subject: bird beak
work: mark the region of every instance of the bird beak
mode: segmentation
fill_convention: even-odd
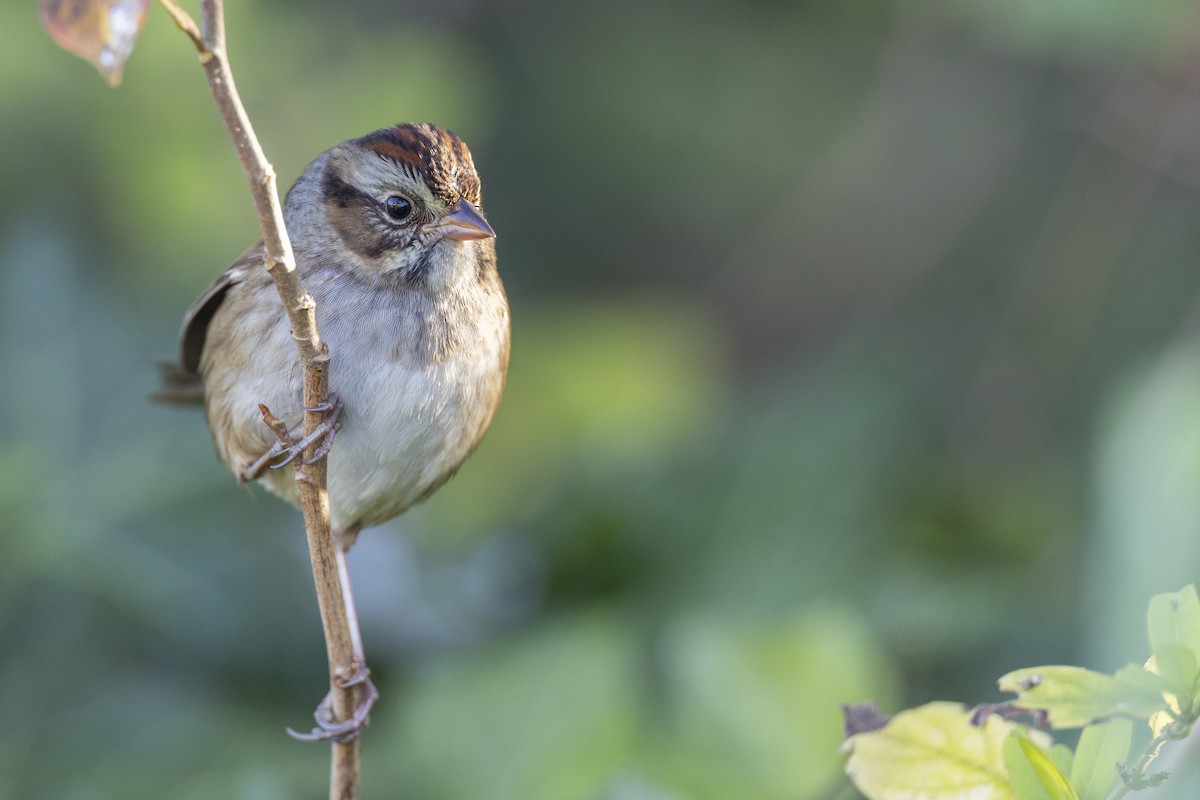
[[[486,220],[475,207],[464,199],[460,199],[451,213],[444,217],[437,227],[444,237],[461,241],[485,239],[495,237],[495,232]]]

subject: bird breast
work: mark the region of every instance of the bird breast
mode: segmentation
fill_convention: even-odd
[[[342,425],[328,457],[328,483],[332,522],[336,530],[351,525],[368,526],[391,518],[431,493],[454,473],[479,442],[500,399],[507,364],[509,331],[507,307],[496,277],[494,285],[477,281],[434,296],[417,289],[381,285],[370,290],[342,276],[323,276],[316,269],[304,278],[316,302],[319,329],[330,350],[329,385],[343,403]],[[301,368],[282,309],[263,340],[255,343],[258,354],[217,375],[205,374],[210,423],[227,431],[224,444],[218,435],[218,449],[235,474],[259,457],[273,442],[256,409],[263,402],[292,428],[301,423]],[[269,490],[294,503],[299,501],[292,469],[269,470],[262,479]],[[246,304],[227,301],[212,322],[214,327],[237,331],[239,320],[222,318]],[[278,309],[278,302],[253,305]],[[264,348],[278,358],[263,358]]]

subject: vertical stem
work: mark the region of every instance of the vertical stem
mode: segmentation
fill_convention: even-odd
[[[360,796],[360,778],[361,754],[360,737],[345,743],[333,745],[331,764],[330,800],[357,800]]]
[[[357,536],[357,530],[339,532],[334,548],[336,567],[343,598],[351,649],[351,662],[357,670],[366,670],[366,665],[347,559],[349,550]],[[337,776],[338,780],[331,782],[330,800],[354,800],[359,797],[361,764],[360,739],[356,738],[343,744],[334,744],[332,758],[331,776]],[[336,694],[334,700],[335,717],[340,720],[349,718],[363,699],[363,686],[355,685]]]
[[[264,239],[265,263],[286,309],[303,367],[304,428],[310,435],[324,419],[322,410],[328,398],[328,349],[318,334],[314,301],[300,282],[277,191],[275,173],[262,150],[237,91],[227,56],[222,0],[201,0],[201,28],[172,0],[158,0],[180,28],[194,42],[219,111],[235,147],[252,194]],[[359,685],[344,685],[362,673],[363,665],[351,597],[345,573],[344,555],[336,550],[330,524],[326,477],[326,458],[311,464],[297,466],[296,471],[314,579],[326,643],[335,720],[349,720],[364,689]],[[333,745],[330,791],[330,800],[355,800],[359,797],[360,751],[357,739]],[[316,443],[307,450],[305,459],[313,457]]]

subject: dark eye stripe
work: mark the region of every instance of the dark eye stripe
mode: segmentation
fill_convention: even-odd
[[[370,206],[374,204],[374,200],[364,193],[344,181],[330,169],[326,171],[322,185],[323,194],[327,201],[335,203],[341,208],[348,208],[352,206]]]
[[[417,208],[415,204],[406,198],[396,195],[390,196],[381,204],[368,194],[348,184],[331,169],[324,176],[322,186],[326,202],[330,202],[343,209],[357,208],[364,209],[382,209],[382,213],[391,220],[400,221],[411,219]],[[393,201],[400,201],[408,212],[397,214],[393,207]]]
[[[322,190],[330,212],[328,218],[346,245],[352,251],[367,259],[376,259],[386,252],[404,247],[410,239],[401,233],[410,227],[391,224],[383,204],[363,192],[348,184],[332,171],[327,171],[322,180]]]

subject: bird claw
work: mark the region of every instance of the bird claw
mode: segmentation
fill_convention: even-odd
[[[318,725],[306,734],[287,728],[288,736],[301,741],[330,741],[340,744],[347,743],[358,737],[369,724],[369,714],[379,695],[376,688],[369,678],[369,670],[365,667],[360,667],[353,677],[341,682],[339,689],[332,689],[319,704],[313,715]],[[361,685],[365,688],[361,698],[350,719],[340,722],[333,718],[333,698],[335,692],[357,685]]]
[[[300,462],[306,465],[313,464],[328,454],[337,433],[341,428],[340,418],[344,408],[342,401],[334,394],[330,394],[328,401],[311,408],[305,407],[305,411],[325,412],[327,416],[310,434],[296,441],[278,441],[268,450],[242,471],[241,478],[243,482],[258,479],[268,469],[281,469],[300,457],[308,447],[315,443],[319,443],[312,456]],[[282,439],[287,433],[282,423],[271,415],[268,425],[277,425],[279,429],[273,428]],[[264,414],[270,414],[264,408]]]
[[[304,407],[303,411],[316,412],[327,412],[333,410],[342,404],[335,393],[331,393],[326,401],[320,403],[312,407]]]
[[[270,451],[272,459],[281,456],[285,456],[282,460],[271,464],[271,469],[279,469],[286,466],[302,454],[312,444],[319,441],[320,443],[310,458],[301,460],[303,464],[312,464],[329,453],[335,435],[341,428],[340,416],[345,406],[337,396],[331,394],[328,401],[305,411],[317,411],[327,413],[326,417],[310,434],[287,447],[279,441]]]

